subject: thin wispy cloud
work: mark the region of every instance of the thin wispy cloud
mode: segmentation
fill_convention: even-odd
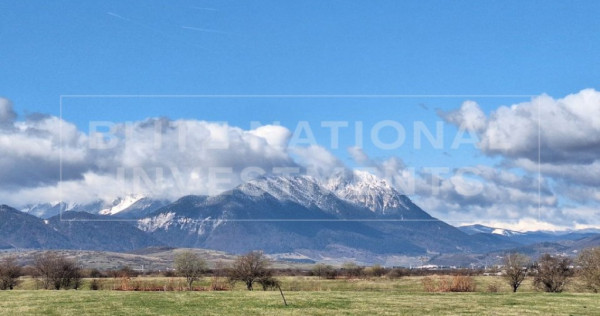
[[[154,27],[148,24],[139,22],[120,15],[112,12],[107,12],[107,15],[117,18],[130,23],[134,25],[148,30],[162,35],[169,38],[173,38],[172,34],[170,34],[156,27]]]
[[[213,12],[219,11],[218,9],[205,7],[190,7],[193,9],[205,11],[215,11]]]
[[[194,31],[210,33],[228,34],[230,33],[218,30],[202,28],[187,26],[181,26],[182,29],[190,30]]]
[[[107,12],[107,14],[113,17],[127,21],[131,21],[131,20],[124,17],[115,13],[111,12]]]
[[[113,12],[106,12],[106,14],[114,18],[121,19],[119,20],[125,21],[136,26],[150,31],[161,35],[172,40],[177,41],[182,41],[170,33],[164,31],[156,27],[130,19]],[[220,33],[220,31],[205,29],[198,28],[194,31],[200,31],[216,33]],[[192,42],[185,41],[185,45],[190,45],[201,49],[205,48]],[[170,26],[172,27],[171,31],[177,30],[176,26]]]

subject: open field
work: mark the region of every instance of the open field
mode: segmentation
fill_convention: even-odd
[[[280,276],[282,289],[287,292],[306,291],[315,292],[338,291],[348,291],[418,293],[425,293],[422,282],[423,276],[409,276],[398,279],[391,279],[384,277],[379,278],[353,279],[340,278],[331,280],[327,279],[321,279],[311,276]],[[128,280],[129,286],[154,288],[158,287],[162,288],[166,285],[173,286],[176,290],[180,287],[185,289],[185,279],[177,277],[171,278],[146,276],[144,277],[135,277]],[[487,293],[489,284],[496,285],[499,293],[508,293],[512,291],[502,277],[490,276],[475,276],[476,292]],[[122,283],[122,278],[98,278],[99,290],[113,290],[120,287]],[[21,282],[15,290],[33,290],[38,289],[35,280],[30,277],[22,277]],[[578,279],[572,278],[566,289],[566,293],[582,293],[586,292]],[[204,277],[194,283],[194,287],[200,290],[209,290],[212,281],[212,277]],[[538,291],[533,287],[531,278],[527,278],[518,290],[519,293],[537,293]],[[83,279],[80,290],[89,290],[92,279]],[[247,291],[242,283],[237,283],[231,291]],[[223,278],[220,282],[226,282]]]
[[[84,268],[94,268],[103,270],[118,269],[126,266],[139,270],[142,266],[147,270],[165,271],[173,268],[173,259],[179,253],[186,251],[190,251],[199,255],[206,261],[209,267],[213,267],[218,263],[222,263],[227,264],[233,262],[237,256],[220,251],[205,249],[156,247],[143,249],[132,253],[101,251],[79,250],[57,250],[55,252],[77,261]],[[41,250],[24,250],[22,251],[0,251],[0,259],[8,257],[16,257],[23,265],[32,264],[35,256],[45,251]],[[278,269],[299,268],[310,269],[310,264],[283,261],[274,261],[273,267]]]
[[[107,291],[70,291],[16,291],[0,293],[0,310],[2,314],[9,315],[137,315],[239,315],[243,314],[282,315],[376,314],[381,315],[414,314],[460,314],[521,315],[525,314],[552,315],[600,315],[600,304],[596,294],[497,293],[410,293],[378,291],[302,291],[285,293],[290,306],[284,306],[278,292],[271,291],[187,292],[129,292]]]
[[[20,290],[0,291],[0,314],[13,315],[87,315],[170,315],[191,314],[214,315],[232,314],[289,315],[373,314],[382,315],[411,314],[471,314],[510,315],[535,314],[542,315],[600,315],[599,294],[570,292],[558,294],[536,292],[527,281],[518,293],[510,293],[509,288],[498,277],[476,277],[478,289],[476,293],[425,293],[421,284],[421,277],[407,277],[397,280],[382,278],[367,280],[320,280],[314,277],[282,277],[283,288],[289,306],[284,306],[278,291],[246,291],[240,284],[231,291],[216,292],[212,291],[137,292],[110,291],[111,286],[119,284],[117,279],[102,279],[104,291],[89,291],[89,279],[84,281],[83,290],[55,291],[33,290],[35,283],[28,278],[19,286]],[[144,284],[163,284],[170,279],[145,277],[131,279]],[[500,293],[487,293],[487,284],[498,284]],[[197,287],[208,287],[210,279],[206,278],[197,283]],[[171,282],[180,282],[175,277]]]

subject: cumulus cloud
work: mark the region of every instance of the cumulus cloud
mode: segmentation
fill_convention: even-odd
[[[309,175],[321,178],[325,178],[344,170],[346,167],[339,159],[326,149],[324,147],[316,145],[309,145],[311,146],[304,147],[296,146],[291,148],[291,153],[296,156],[296,160],[306,171]]]
[[[0,192],[0,201],[18,206],[28,203],[58,201],[62,195],[74,202],[87,202],[99,199],[110,200],[124,192],[145,194],[173,199],[189,194],[215,194],[233,187],[252,176],[298,170],[320,177],[326,177],[348,168],[334,154],[319,145],[291,146],[293,134],[285,127],[269,125],[247,130],[225,124],[193,120],[172,120],[165,118],[153,118],[131,123],[115,123],[97,122],[100,128],[84,133],[73,124],[48,115],[36,114],[19,121],[10,101],[0,98]],[[487,116],[475,102],[466,101],[455,111],[438,113],[444,120],[477,134],[479,141],[478,148],[485,154],[504,158],[499,166],[478,165],[446,170],[414,169],[406,165],[400,157],[373,159],[360,147],[348,147],[348,152],[358,166],[378,176],[386,179],[401,192],[411,196],[421,207],[440,219],[467,222],[509,223],[517,228],[529,224],[539,227],[577,227],[599,225],[588,215],[600,201],[598,192],[600,165],[597,148],[600,143],[600,93],[590,89],[557,100],[543,95],[526,102],[498,108]],[[63,183],[59,185],[61,159]],[[539,169],[543,176],[540,183],[537,176]],[[539,147],[541,155],[541,165],[537,160]]]
[[[386,180],[400,191],[417,199],[431,198],[441,202],[434,207],[441,211],[449,204],[457,205],[464,209],[471,207],[486,208],[503,202],[521,205],[533,205],[556,206],[558,202],[549,182],[543,179],[540,184],[535,174],[518,174],[512,171],[481,165],[450,169],[446,168],[425,168],[417,170],[406,166],[401,159],[394,156],[382,161],[371,160],[364,152],[354,149],[353,150],[360,153],[368,171]],[[479,216],[486,216],[484,211]]]
[[[438,111],[438,115],[446,121],[460,127],[460,128],[471,131],[479,131],[483,130],[486,126],[486,117],[484,113],[477,104],[476,102],[470,101],[465,101],[459,109],[452,111],[448,112]]]
[[[380,161],[373,160],[360,149],[354,148],[348,150],[359,156],[368,171],[385,179],[399,191],[410,196],[417,204],[432,215],[456,225],[474,223],[490,223],[502,228],[524,228],[530,223],[529,229],[558,229],[580,225],[589,221],[575,214],[565,215],[561,205],[550,180],[543,177],[540,183],[536,174],[524,172],[518,169],[511,169],[481,165],[469,166],[462,168],[425,168],[417,170],[405,165],[397,156]]]
[[[358,146],[353,146],[348,148],[348,152],[356,163],[361,164],[368,164],[370,160],[369,158],[362,148]]]
[[[267,125],[251,130],[245,130],[225,124],[193,120],[172,120],[165,118],[154,118],[132,123],[118,123],[96,122],[89,135],[78,130],[76,126],[53,116],[37,115],[22,121],[14,121],[15,116],[11,114],[10,104],[5,102],[4,121],[12,123],[12,128],[0,130],[0,150],[3,154],[0,158],[0,198],[8,202],[13,200],[16,206],[28,203],[55,201],[60,198],[60,192],[72,199],[84,200],[111,199],[126,192],[148,194],[160,197],[176,198],[188,194],[215,194],[239,184],[245,178],[272,172],[276,168],[299,166],[288,153],[287,144],[292,133],[284,127]],[[62,161],[62,187],[58,186]]]
[[[598,208],[599,196],[597,188],[600,183],[600,117],[600,92],[593,89],[586,89],[562,98],[554,98],[544,94],[528,101],[508,106],[502,106],[486,116],[475,102],[464,102],[460,109],[446,113],[438,113],[445,121],[464,128],[471,128],[476,132],[479,139],[478,147],[485,155],[502,157],[502,168],[477,167],[481,176],[487,183],[484,190],[476,199],[491,200],[496,197],[497,201],[488,207],[488,211],[502,205],[505,212],[516,212],[525,216],[528,208],[536,209],[542,218],[561,227],[571,227],[579,225],[590,225],[590,209]],[[469,200],[465,200],[458,196],[452,196],[450,190],[446,197],[464,207],[470,205]],[[538,171],[542,176],[541,197],[536,192],[538,185],[536,179]],[[577,209],[567,205],[567,201],[573,201],[579,204]],[[516,173],[506,171],[509,169],[521,170]],[[560,198],[551,193],[560,192]]]
[[[16,112],[13,109],[12,102],[9,100],[5,98],[0,97],[0,128],[4,126],[9,126],[13,123],[17,116]]]
[[[490,155],[500,155],[513,159],[522,158],[537,162],[539,158],[542,162],[565,163],[590,163],[598,158],[598,148],[600,144],[600,92],[590,89],[586,89],[557,100],[545,94],[534,98],[530,101],[508,106],[502,106],[486,117],[477,104],[473,102],[465,102],[459,110],[439,114],[443,119],[458,126],[464,126],[478,132],[480,140],[479,146],[482,151]]]
[[[55,183],[59,180],[60,160],[62,154],[64,171],[63,175],[64,179],[81,178],[81,172],[91,167],[88,158],[88,154],[85,149],[86,136],[78,131],[76,127],[55,117],[48,117],[41,120],[21,122],[14,122],[12,128],[0,130],[0,151],[2,155],[0,159],[0,188],[7,188],[23,186],[36,186]],[[62,125],[62,141],[60,133]]]

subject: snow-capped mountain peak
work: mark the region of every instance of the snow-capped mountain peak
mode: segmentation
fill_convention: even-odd
[[[307,207],[314,205],[321,207],[325,206],[319,197],[325,194],[332,194],[320,185],[316,179],[310,176],[279,176],[277,177],[266,177],[250,181],[240,186],[239,189],[246,194],[251,195],[259,195],[263,193],[267,193],[281,201],[291,201]]]
[[[46,219],[57,215],[62,212],[75,211],[81,211],[91,213],[96,213],[103,204],[101,201],[97,201],[89,204],[83,204],[72,202],[57,202],[34,204],[28,205],[21,209],[22,212],[30,214],[40,218]]]
[[[119,213],[127,209],[137,202],[146,197],[145,196],[136,194],[134,195],[129,195],[122,198],[118,198],[113,201],[111,205],[99,211],[98,214],[103,215],[114,215]]]
[[[388,210],[401,208],[405,209],[408,208],[408,198],[397,191],[385,180],[365,171],[356,170],[351,173],[344,173],[328,179],[323,183],[324,187],[332,192],[341,199],[366,207],[372,211],[384,213]]]
[[[336,211],[336,205],[335,200],[354,205],[358,207],[365,208],[376,214],[386,214],[392,210],[408,210],[413,205],[409,198],[396,191],[387,181],[365,171],[348,171],[324,179],[305,175],[301,176],[273,176],[256,179],[243,184],[238,188],[244,193],[250,195],[258,195],[267,193],[281,201],[291,201],[307,207],[316,206],[322,209]]]
[[[87,204],[68,202],[42,203],[29,205],[21,209],[22,212],[30,214],[40,218],[47,219],[62,213],[60,212],[86,212],[86,213],[120,217],[125,218],[134,218],[141,217],[169,203],[167,200],[157,200],[141,195],[128,195],[124,197],[113,199],[111,203],[100,200],[95,201]]]
[[[505,229],[486,226],[478,224],[472,225],[466,225],[457,227],[462,231],[468,234],[484,233],[498,235],[506,236],[511,237],[509,236],[523,235],[523,233],[516,231]]]

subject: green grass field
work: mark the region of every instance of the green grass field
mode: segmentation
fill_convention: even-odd
[[[541,293],[533,290],[530,283],[524,284],[522,291],[513,294],[499,279],[492,277],[477,277],[478,293],[425,293],[418,277],[408,277],[397,280],[380,279],[368,280],[320,280],[310,277],[283,277],[283,286],[289,306],[284,306],[278,291],[245,291],[240,284],[233,291],[155,292],[87,291],[88,279],[81,290],[55,291],[25,289],[10,291],[0,291],[0,315],[184,315],[188,314],[197,315],[351,315],[368,314],[387,315],[410,314],[416,315],[423,314],[442,315],[446,314],[501,315],[600,315],[600,295],[591,293],[577,293],[569,292],[558,294]],[[500,293],[486,293],[486,285],[495,282],[500,286]],[[165,279],[143,278],[145,282],[159,282]],[[19,288],[30,287],[31,283],[25,282]],[[206,278],[198,285],[206,285],[210,281]],[[114,280],[105,280],[105,282],[117,282]]]

